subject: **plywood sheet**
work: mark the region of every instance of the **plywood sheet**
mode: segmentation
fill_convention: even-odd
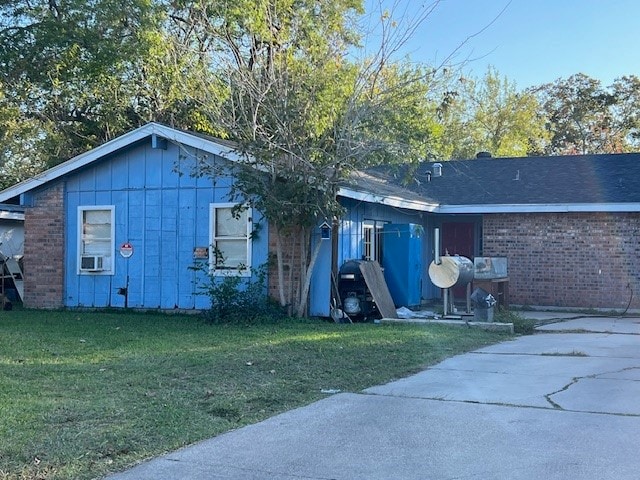
[[[382,269],[377,261],[362,261],[360,264],[360,270],[379,310],[383,318],[398,318],[394,303],[383,275]]]

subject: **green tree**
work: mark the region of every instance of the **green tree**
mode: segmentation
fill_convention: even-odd
[[[537,98],[531,93],[517,90],[515,85],[505,77],[501,77],[496,70],[490,68],[482,79],[461,78],[442,94],[438,114],[443,126],[443,158],[473,158],[479,151],[488,151],[494,156],[506,157],[511,156],[524,156],[540,153],[548,136],[544,127],[544,118],[540,116]]]
[[[546,150],[546,154],[580,154],[622,151],[625,142],[623,133],[617,126],[611,109],[617,99],[607,89],[603,88],[600,81],[580,73],[565,79],[559,79],[552,83],[543,85],[535,90],[540,99],[541,105],[548,122],[547,127],[552,138]]]
[[[384,49],[361,61],[355,61],[352,51],[357,49],[358,33],[353,27],[362,11],[361,1],[352,0],[275,0],[256,2],[252,0],[201,1],[196,9],[186,10],[180,17],[195,24],[188,30],[196,33],[196,38],[182,39],[187,49],[206,41],[211,60],[211,70],[217,74],[219,86],[224,84],[227,96],[217,109],[211,108],[216,102],[207,102],[212,122],[217,122],[237,144],[246,161],[236,171],[235,193],[265,214],[278,239],[289,237],[296,240],[289,243],[298,252],[285,252],[283,243],[277,245],[280,303],[299,315],[304,315],[309,284],[317,253],[309,250],[312,229],[320,221],[331,221],[342,213],[336,198],[337,190],[354,169],[383,162],[408,162],[425,157],[433,133],[429,115],[430,104],[427,98],[429,71],[390,60]],[[293,290],[284,291],[284,256],[300,259],[300,282]],[[391,15],[382,15],[382,21],[392,24]]]
[[[619,142],[618,146],[614,143],[610,142],[610,147],[611,151],[637,151],[640,147],[640,78],[634,75],[629,75],[616,79],[611,87],[612,93],[614,100],[611,106],[612,114],[616,131],[612,138],[613,142]]]
[[[6,188],[40,172],[46,164],[41,152],[42,151],[40,131],[36,122],[25,120],[20,114],[18,108],[8,102],[2,89],[0,89],[0,189]]]
[[[19,0],[0,3],[0,81],[4,88],[4,103],[11,106],[15,118],[32,126],[13,139],[10,149],[21,158],[32,158],[34,139],[38,139],[37,156],[51,166],[98,145],[135,127],[153,120],[174,124],[179,127],[205,126],[194,103],[181,90],[199,58],[177,52],[168,28],[170,16],[169,6],[163,2],[146,0]]]

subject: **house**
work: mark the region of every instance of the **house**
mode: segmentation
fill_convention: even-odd
[[[137,308],[190,309],[207,308],[209,299],[199,294],[198,283],[202,281],[202,272],[192,268],[211,262],[214,243],[225,259],[215,265],[214,274],[227,275],[235,271],[242,275],[251,275],[249,267],[266,263],[267,259],[269,229],[259,212],[246,209],[237,217],[228,196],[234,179],[226,167],[238,160],[227,142],[151,123],[119,137],[25,181],[0,192],[0,202],[18,201],[24,209],[24,304],[34,308],[127,306]],[[198,170],[203,162],[216,171],[215,176],[199,175]],[[256,225],[264,226],[258,235]]]
[[[507,257],[510,298],[512,304],[544,306],[619,309],[640,308],[640,154],[628,154],[511,158],[485,158],[389,168],[376,168],[357,173],[340,192],[347,213],[340,223],[338,264],[349,258],[375,258],[383,254],[382,264],[392,260],[370,243],[384,243],[384,226],[387,222],[420,224],[424,231],[422,270],[434,259],[434,233],[438,227],[442,240],[441,253],[459,254],[472,258],[479,256]],[[421,278],[422,299],[438,298],[440,293],[425,274]],[[321,293],[323,300],[311,299],[312,310],[321,314],[320,306],[326,303],[326,290]]]
[[[350,259],[372,259],[380,262],[397,305],[440,299],[441,291],[430,280],[426,270],[435,256],[436,230],[441,238],[440,254],[507,257],[511,304],[616,309],[640,307],[640,154],[553,157],[490,158],[371,169],[353,174],[337,193],[345,212],[326,237],[319,227],[311,240],[319,252],[309,297],[309,314],[329,317],[336,270]],[[258,211],[244,210],[239,218],[229,197],[234,180],[231,167],[239,160],[230,144],[225,141],[150,123],[1,192],[0,201],[24,209],[24,302],[31,307],[123,307],[185,310],[207,308],[209,299],[197,293],[203,275],[191,266],[212,266],[216,275],[227,275],[240,265],[257,266],[266,263],[274,237],[266,221]],[[225,262],[215,267],[213,245],[224,250]],[[214,177],[199,174],[202,163],[216,166]],[[250,275],[250,269],[240,269],[239,274]]]

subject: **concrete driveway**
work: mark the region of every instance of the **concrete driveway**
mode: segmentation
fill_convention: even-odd
[[[499,479],[638,479],[640,473],[640,318],[573,318],[541,327],[538,335],[522,337],[451,358],[416,375],[359,393],[337,394],[310,405],[200,443],[143,464],[109,479],[244,479],[288,480],[295,479],[432,479],[436,480]]]

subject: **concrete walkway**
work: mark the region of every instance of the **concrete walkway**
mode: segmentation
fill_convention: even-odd
[[[340,394],[139,465],[131,470],[108,478],[112,480],[214,479],[273,480],[312,479],[405,479],[462,480],[575,479],[638,479],[640,468],[640,318],[579,317],[567,314],[564,320],[542,326],[538,335],[522,337],[448,359],[418,374],[359,393]]]

